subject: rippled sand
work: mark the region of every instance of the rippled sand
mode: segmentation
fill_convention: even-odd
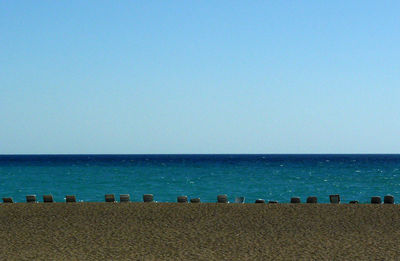
[[[210,204],[144,203],[61,203],[17,204],[0,204],[0,260],[26,259],[75,260],[228,260],[304,259],[311,260],[391,259],[395,260],[400,258],[400,205],[379,205],[279,204]]]

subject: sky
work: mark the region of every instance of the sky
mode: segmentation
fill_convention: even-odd
[[[400,153],[400,1],[128,1],[0,1],[0,154],[74,154],[257,153]]]

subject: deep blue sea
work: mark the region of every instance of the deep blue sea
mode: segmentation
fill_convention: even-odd
[[[400,155],[17,155],[2,155],[0,159],[0,197],[13,197],[16,202],[24,202],[27,194],[36,194],[41,201],[43,194],[52,194],[56,201],[64,201],[65,195],[74,194],[78,200],[89,201],[104,201],[104,195],[109,193],[120,194],[130,193],[132,201],[141,201],[143,194],[149,193],[154,194],[155,200],[162,202],[175,202],[178,195],[186,195],[190,197],[200,197],[202,202],[215,202],[217,194],[227,194],[232,202],[236,196],[246,196],[246,202],[253,202],[258,198],[288,202],[292,196],[299,196],[303,202],[309,196],[318,196],[318,202],[329,202],[329,194],[340,194],[342,201],[358,200],[362,203],[369,202],[371,196],[383,196],[389,194],[400,200]]]

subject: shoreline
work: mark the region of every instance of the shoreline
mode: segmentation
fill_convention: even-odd
[[[231,204],[206,203],[196,204],[164,203],[112,203],[83,202],[79,203],[46,203],[30,204],[24,203],[0,204],[0,260],[26,259],[87,260],[93,259],[140,260],[243,260],[266,259],[371,259],[394,259],[399,256],[400,232],[400,205],[346,204]]]

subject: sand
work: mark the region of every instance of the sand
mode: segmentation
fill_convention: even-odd
[[[0,260],[175,260],[339,260],[369,259],[390,260],[400,260],[400,205],[355,205],[343,204],[339,205],[321,204],[212,204],[140,203],[39,203],[35,204],[18,203],[14,204],[0,204]]]

